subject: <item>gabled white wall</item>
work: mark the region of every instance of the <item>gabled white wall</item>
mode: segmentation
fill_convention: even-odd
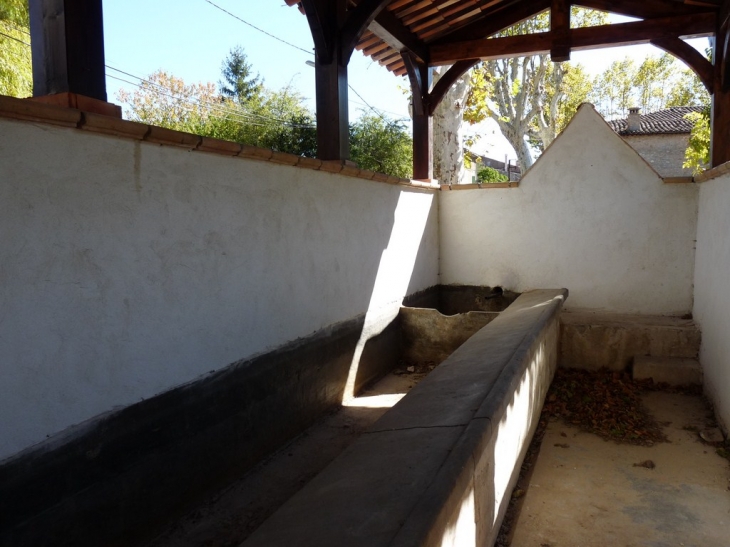
[[[651,314],[685,313],[691,310],[697,207],[697,190],[694,184],[665,184],[640,156],[615,134],[591,105],[584,104],[564,131],[523,178],[518,188],[442,191],[440,207],[441,263],[442,284],[498,285],[514,290],[566,287],[571,292],[567,307]]]
[[[702,337],[700,360],[704,373],[705,389],[715,405],[716,414],[724,424],[726,430],[730,423],[730,175],[723,176],[700,184],[696,259],[694,317],[701,327]]]
[[[395,315],[404,295],[438,284],[437,193],[298,168],[202,153],[50,126],[1,119],[0,130],[0,460],[63,429],[118,406],[127,405],[192,380],[202,374],[367,312],[369,332],[373,334]]]

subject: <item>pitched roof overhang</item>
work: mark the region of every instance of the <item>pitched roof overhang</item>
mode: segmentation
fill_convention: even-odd
[[[682,46],[681,38],[715,34],[721,0],[552,0],[392,0],[372,21],[356,43],[355,48],[400,77],[408,74],[404,55],[407,51],[418,61],[433,66],[451,64],[458,62],[551,52],[555,60],[565,60],[571,50],[644,43],[652,43],[682,58],[695,69],[707,86],[711,71],[700,54],[695,55]],[[639,18],[641,21],[580,29],[570,29],[568,12],[571,4]],[[565,17],[553,17],[552,31],[508,38],[489,38],[500,31],[548,9],[554,14],[564,13]],[[301,0],[285,0],[289,6],[298,5],[302,11]],[[369,0],[348,0],[352,7]]]

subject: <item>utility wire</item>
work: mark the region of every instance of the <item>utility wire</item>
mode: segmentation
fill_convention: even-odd
[[[178,104],[176,106],[187,112],[197,112],[205,108],[198,103],[196,103],[177,98],[171,95],[166,95],[172,98],[178,100]],[[140,85],[132,81],[109,74],[107,74],[107,77],[132,85],[142,88]],[[254,122],[238,117],[233,116],[234,121],[244,122],[249,125],[264,127],[265,124]],[[158,92],[159,93],[165,95],[164,93]]]
[[[0,35],[5,36],[5,37],[20,43],[29,47],[30,47],[30,44],[22,40],[5,33],[0,31]]]
[[[237,16],[231,12],[218,5],[210,0],[203,0],[219,10],[223,12],[254,29],[276,40],[310,55],[314,55],[311,50],[307,50],[301,47],[291,43],[268,32],[252,24]]]
[[[294,48],[309,54],[313,53],[280,38],[246,21],[227,10],[209,0],[204,1],[241,22],[268,36]],[[380,111],[368,103],[349,82],[348,86],[363,103],[367,107],[382,119],[387,125],[395,125],[395,121],[386,119]],[[167,89],[153,82],[116,68],[109,65],[104,65],[108,68],[159,88]],[[293,127],[314,127],[306,125],[298,125],[290,124],[283,120],[278,120],[251,113],[250,115],[269,120],[274,120]],[[13,40],[26,46],[31,47],[29,43],[0,31],[0,35]],[[109,77],[141,87],[137,84],[109,75]],[[171,95],[167,95],[168,97],[178,99]],[[22,32],[29,33],[19,28],[17,28]]]
[[[30,36],[30,32],[24,28],[8,20],[0,20],[0,24],[2,24],[7,27],[11,27],[15,30],[24,34],[28,36]]]
[[[214,110],[235,116],[247,118],[254,117],[269,121],[273,121],[296,128],[313,128],[316,126],[309,124],[294,124],[286,120],[269,116],[265,116],[251,112],[241,111],[226,107],[220,104],[195,102],[171,94],[172,90],[162,85],[152,81],[121,70],[109,65],[104,65],[108,68],[115,71],[145,83],[152,87],[157,88],[157,92],[161,94],[179,101],[185,101],[191,104],[196,104],[203,108]],[[140,88],[143,88],[140,84],[116,78],[115,79],[127,82]],[[114,78],[114,76],[107,74],[110,77]]]
[[[274,39],[291,47],[311,55],[315,54],[311,51],[300,47],[274,35],[254,25],[220,6],[210,0],[204,0],[204,1],[235,19],[260,32]],[[356,91],[352,85],[348,83],[348,87],[354,92],[356,96],[360,98],[366,106],[370,109],[388,125],[395,125],[396,122],[391,120],[386,119],[380,111],[371,105]]]
[[[240,111],[220,105],[191,100],[171,94],[171,90],[161,85],[107,65],[106,67],[131,77],[152,86],[155,93],[168,97],[176,101],[180,104],[184,104],[201,110],[225,115],[236,121],[253,125],[263,126],[267,125],[259,122],[251,121],[257,118],[261,120],[269,121],[294,128],[306,129],[314,129],[316,126],[309,124],[296,124],[280,119],[261,115],[244,111]],[[133,85],[141,89],[145,88],[139,83],[133,82],[107,73],[107,77]]]

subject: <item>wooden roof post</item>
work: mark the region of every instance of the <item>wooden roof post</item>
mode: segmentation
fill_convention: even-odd
[[[315,63],[317,141],[317,154],[320,159],[327,160],[344,160],[349,158],[349,125],[347,65],[343,65],[335,59],[329,60],[317,55]]]
[[[713,50],[714,76],[712,100],[711,140],[711,166],[714,167],[726,162],[730,161],[730,0],[726,0],[723,5],[718,18],[718,29],[715,36]]]
[[[34,93],[35,97],[61,94],[65,97],[72,95],[78,95],[101,102],[107,100],[106,92],[102,6],[102,0],[29,0]]]
[[[550,20],[552,39],[552,43],[550,51],[552,62],[562,62],[570,60],[570,43],[569,34],[570,26],[571,4],[569,0],[552,0],[550,15]]]
[[[302,0],[301,2],[308,20],[315,47],[317,139],[318,157],[323,160],[347,160],[349,156],[349,127],[347,66],[352,53],[360,37],[380,11],[385,7],[389,0],[361,0],[357,6],[348,10],[349,3],[345,0]]]
[[[412,99],[413,139],[413,178],[417,180],[431,180],[433,176],[433,130],[432,117],[429,106],[431,81],[431,70],[426,63],[419,62],[413,54],[406,50],[401,53],[407,70],[411,87]]]

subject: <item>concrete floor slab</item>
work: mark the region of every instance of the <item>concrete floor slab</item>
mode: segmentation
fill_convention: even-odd
[[[642,396],[648,409],[662,425],[669,442],[648,447],[615,444],[555,420],[549,423],[520,513],[515,523],[512,545],[522,547],[577,547],[632,546],[666,547],[673,546],[726,547],[730,542],[730,464],[718,455],[714,447],[701,442],[697,432],[707,426],[711,416],[703,400],[695,396],[654,392]]]
[[[391,373],[335,413],[329,415],[252,470],[189,513],[169,525],[158,537],[145,544],[145,547],[237,547],[274,512],[340,454],[417,383],[425,377],[425,373],[403,373],[397,374]]]

